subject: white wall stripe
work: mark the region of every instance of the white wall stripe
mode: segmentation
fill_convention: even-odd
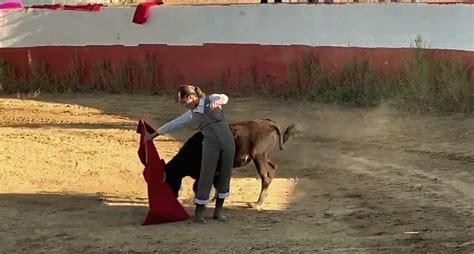
[[[408,47],[417,35],[421,35],[430,48],[474,50],[474,5],[465,4],[447,5],[409,4],[388,4],[320,5],[290,5],[286,4],[272,5],[252,4],[225,6],[159,6],[152,9],[151,16],[146,24],[140,26],[131,22],[135,8],[125,7],[110,7],[97,12],[33,10],[25,11],[1,11],[0,47],[17,47],[55,45],[122,45],[155,44],[184,45],[201,45],[205,43],[250,43],[272,45],[281,45],[298,44],[317,46],[387,47],[391,48]]]

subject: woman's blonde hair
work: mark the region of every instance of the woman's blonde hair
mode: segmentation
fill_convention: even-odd
[[[195,95],[199,98],[200,98],[205,95],[198,86],[188,85],[182,85],[178,87],[175,99],[177,103],[178,101],[179,103],[180,99],[185,98],[190,95]]]

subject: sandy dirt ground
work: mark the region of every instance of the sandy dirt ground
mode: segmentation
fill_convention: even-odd
[[[301,102],[295,103],[253,99],[232,99],[226,108],[226,115],[231,121],[267,117],[276,120],[283,129],[291,123],[299,123],[305,135],[290,140],[283,152],[275,149],[271,158],[279,166],[276,179],[271,184],[267,201],[261,210],[246,208],[246,202],[256,201],[260,185],[254,166],[250,165],[235,170],[233,174],[231,196],[225,204],[230,221],[224,223],[211,220],[205,225],[195,225],[191,220],[159,225],[141,226],[147,212],[146,184],[141,174],[143,169],[137,155],[139,135],[135,132],[138,119],[142,117],[157,127],[184,110],[169,97],[158,96],[85,94],[55,95],[40,95],[36,97],[0,97],[0,253],[112,253],[116,252],[199,253],[474,253],[474,118],[461,115],[443,116],[419,116],[397,113],[382,106],[374,109],[347,109]],[[157,138],[155,142],[161,156],[167,161],[175,154],[181,145],[195,130],[184,128],[169,135]],[[190,179],[185,180],[180,200],[189,213],[193,213]],[[211,205],[207,212],[209,217],[213,211]]]

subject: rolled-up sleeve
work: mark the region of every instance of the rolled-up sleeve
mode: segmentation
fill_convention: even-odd
[[[166,123],[159,128],[158,131],[159,134],[164,134],[169,132],[176,128],[180,127],[192,121],[193,118],[192,113],[190,110],[188,110],[180,116]]]
[[[212,94],[208,96],[210,100],[215,106],[218,106],[223,105],[228,103],[229,99],[227,95],[223,94]]]

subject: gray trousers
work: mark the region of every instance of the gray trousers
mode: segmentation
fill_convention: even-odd
[[[229,196],[231,175],[233,167],[235,151],[235,144],[233,136],[226,122],[222,121],[211,125],[202,130],[204,136],[203,143],[201,167],[200,177],[198,183],[195,201],[196,204],[205,205],[209,203],[209,197],[217,167],[219,159],[221,160],[217,186],[218,198],[222,199]]]

